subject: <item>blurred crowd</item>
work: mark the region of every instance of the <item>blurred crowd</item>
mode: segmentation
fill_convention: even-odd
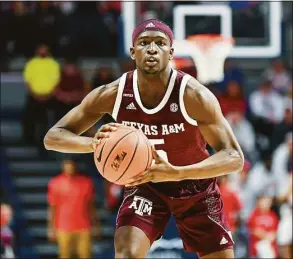
[[[260,82],[258,88],[249,93],[245,92],[245,78],[242,71],[236,67],[228,60],[225,65],[225,77],[223,82],[209,86],[218,98],[223,113],[229,122],[236,137],[245,155],[246,161],[242,172],[223,177],[219,179],[220,188],[223,196],[225,209],[236,241],[235,250],[237,258],[253,257],[258,258],[292,258],[292,145],[292,82],[291,75],[281,59],[275,59],[259,78]]]
[[[75,60],[67,59],[61,66],[58,62],[51,54],[47,45],[41,45],[36,49],[35,56],[26,63],[24,70],[24,81],[29,93],[27,99],[24,111],[23,122],[23,132],[24,140],[27,145],[38,145],[41,151],[43,151],[43,137],[48,129],[49,125],[54,124],[76,105],[80,103],[87,93],[97,87],[115,80],[111,69],[107,67],[100,67],[93,75],[92,81],[85,80],[82,72],[78,66]]]
[[[1,32],[0,49],[2,58],[7,60],[10,58],[20,56],[30,57],[33,53],[38,44],[43,43],[49,46],[53,54],[58,57],[71,56],[78,57],[82,56],[95,57],[117,57],[122,44],[121,2],[115,1],[93,1],[87,2],[65,1],[39,1],[41,2],[29,1],[25,2],[21,1],[8,2],[0,2],[0,9],[1,13],[0,20],[3,28]],[[265,20],[266,10],[261,1],[241,1],[238,3],[234,1],[225,1],[216,3],[229,5],[233,10],[233,36],[241,38],[265,38]],[[199,5],[203,3],[207,5],[206,1],[171,1],[167,2],[161,1],[155,1],[149,2],[143,1],[137,3],[138,18],[142,20],[153,18],[158,18],[173,26],[173,9],[176,5],[188,4]],[[218,17],[188,17],[186,21],[187,35],[204,33],[208,31],[215,34],[219,33],[220,27],[218,26],[220,22]]]
[[[0,20],[2,25],[1,38],[1,56],[8,58],[23,55],[27,57],[31,56],[37,46],[40,42],[48,45],[53,53],[58,56],[65,56],[74,54],[76,57],[85,56],[113,57],[117,56],[118,32],[118,21],[120,14],[121,2],[94,1],[86,2],[64,1],[19,1],[9,2],[0,2],[1,15]]]
[[[223,196],[224,206],[234,237],[236,258],[292,258],[292,76],[282,59],[274,59],[260,76],[257,87],[251,92],[247,90],[245,73],[230,60],[226,61],[224,71],[224,81],[207,86],[217,96],[224,115],[229,122],[246,158],[245,165],[242,172],[219,178],[219,185]],[[119,40],[119,22],[122,3],[101,1],[82,3],[70,1],[59,2],[53,1],[31,2],[0,2],[1,13],[0,18],[3,29],[0,43],[1,56],[7,59],[16,56],[23,55],[29,58],[24,68],[23,76],[28,92],[22,124],[23,136],[26,145],[38,146],[41,155],[46,156],[43,146],[43,137],[50,126],[55,123],[70,110],[81,102],[85,95],[95,88],[113,81],[122,73],[133,69],[133,63],[124,63],[118,74],[110,65],[97,67],[91,78],[86,78],[76,59],[82,56],[117,57]],[[78,203],[79,199],[65,198],[61,201],[57,199],[60,182],[65,181],[71,191],[79,184],[92,186],[91,179],[78,172],[74,160],[65,160],[62,165],[62,172],[48,184],[48,207],[52,217],[56,216],[61,222],[55,229],[49,217],[48,239],[57,240],[63,257],[67,257],[70,252],[65,248],[75,240],[77,254],[88,257],[91,249],[91,241],[89,237],[91,223],[97,228],[93,229],[96,236],[100,235],[98,217],[94,212],[94,207],[86,211],[84,204]],[[235,32],[241,37],[253,37],[265,30],[259,1],[226,1],[235,11]],[[1,256],[13,259],[13,210],[4,201],[1,205]],[[177,2],[140,2],[140,16],[143,20],[156,17],[172,24],[172,9]],[[117,213],[122,197],[122,187],[105,182],[105,205],[107,210]],[[187,19],[187,23],[195,23],[199,26],[186,26],[194,29],[187,34],[200,33],[208,28],[216,33],[218,29],[212,27],[218,22],[198,21]],[[57,204],[73,213],[83,227],[77,226],[71,220],[64,222],[60,211],[53,210]],[[82,201],[92,204],[94,189],[90,192],[76,194],[76,198],[83,196]],[[84,242],[82,246],[86,250],[78,249],[78,240]],[[60,62],[56,57],[64,56],[64,62]],[[59,227],[64,233],[60,235],[56,232]],[[75,209],[78,205],[81,209],[79,215]],[[190,73],[190,67],[181,69]],[[93,135],[95,129],[91,129],[88,135]],[[75,235],[69,234],[73,228]],[[201,4],[200,0],[193,4]]]

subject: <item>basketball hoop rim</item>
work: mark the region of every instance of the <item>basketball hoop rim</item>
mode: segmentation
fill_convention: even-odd
[[[234,45],[235,41],[236,40],[232,37],[223,36],[219,34],[198,34],[196,35],[191,35],[187,37],[187,40],[194,41],[201,41],[210,42],[212,44],[213,42],[217,42],[221,41],[224,42],[228,44]]]

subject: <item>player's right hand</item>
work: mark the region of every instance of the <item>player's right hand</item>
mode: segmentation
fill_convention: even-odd
[[[109,123],[104,125],[98,130],[93,139],[92,146],[93,146],[93,150],[95,150],[98,144],[99,145],[101,143],[102,139],[107,138],[109,138],[111,132],[115,131],[119,128],[118,127],[122,126],[122,124],[116,123]]]
[[[48,239],[48,240],[52,242],[56,241],[56,231],[53,229],[49,229],[47,233]]]

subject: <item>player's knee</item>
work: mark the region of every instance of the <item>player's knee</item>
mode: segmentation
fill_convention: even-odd
[[[121,226],[123,227],[119,227],[117,231],[116,229],[114,244],[115,244],[115,258],[145,258],[148,251],[150,247],[150,243],[148,238],[143,231],[135,227],[131,226]]]
[[[115,248],[115,258],[141,258],[141,256],[137,248],[136,250],[132,245],[128,246],[124,244],[125,245],[117,246]]]
[[[115,258],[141,258],[140,250],[138,246],[135,245],[135,242],[131,242],[131,240],[121,240],[123,239],[117,240],[116,238],[115,243]]]

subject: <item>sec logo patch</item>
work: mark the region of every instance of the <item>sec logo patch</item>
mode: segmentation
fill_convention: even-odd
[[[178,105],[176,103],[172,103],[170,106],[170,111],[173,112],[177,112],[178,110]]]

